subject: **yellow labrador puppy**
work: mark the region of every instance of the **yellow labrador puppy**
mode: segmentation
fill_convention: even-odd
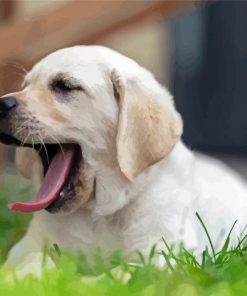
[[[128,257],[138,248],[146,255],[155,243],[162,249],[161,239],[163,235],[169,243],[183,241],[187,248],[203,248],[206,243],[205,237],[195,216],[197,210],[205,222],[213,240],[220,241],[222,230],[228,231],[237,218],[238,222],[233,232],[233,237],[237,238],[245,226],[247,219],[247,187],[236,174],[219,162],[199,155],[195,155],[184,146],[180,139],[182,132],[182,121],[174,106],[171,95],[155,79],[149,72],[132,60],[107,48],[99,46],[77,46],[56,51],[39,62],[25,77],[22,89],[0,98],[0,139],[3,143],[17,146],[24,145],[26,148],[17,148],[17,167],[26,178],[32,179],[37,192],[30,202],[18,202],[8,205],[11,210],[22,212],[36,212],[24,238],[10,251],[7,265],[16,265],[27,262],[27,258],[41,251],[44,239],[57,244],[62,248],[78,249],[88,252],[96,245],[106,252],[119,248]]]

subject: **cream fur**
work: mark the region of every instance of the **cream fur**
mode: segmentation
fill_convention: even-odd
[[[80,249],[87,252],[97,245],[107,252],[117,248],[129,257],[136,248],[147,254],[154,243],[158,243],[159,248],[164,246],[160,243],[162,235],[170,243],[183,241],[186,247],[201,249],[206,245],[206,239],[195,216],[196,210],[204,220],[213,239],[218,240],[222,230],[228,231],[237,218],[238,222],[233,232],[235,239],[245,227],[247,216],[247,187],[240,177],[220,162],[189,151],[179,139],[181,132],[181,120],[175,110],[170,96],[166,89],[160,86],[149,72],[133,61],[109,49],[98,46],[78,46],[57,51],[47,57],[35,66],[26,77],[26,87],[23,91],[27,97],[32,90],[32,95],[27,102],[28,111],[35,115],[44,139],[54,136],[62,142],[65,138],[76,140],[82,147],[89,174],[97,178],[96,196],[72,213],[65,215],[50,214],[45,211],[36,213],[26,235],[10,252],[7,265],[19,265],[29,253],[41,251],[43,238],[48,238],[51,243],[56,243],[63,248]],[[91,97],[71,98],[68,103],[52,100],[52,105],[56,113],[66,118],[66,122],[58,119],[47,112],[39,92],[33,92],[36,84],[46,85],[49,77],[61,71],[65,72],[83,82]],[[112,82],[116,86],[120,99],[120,109],[114,96]]]

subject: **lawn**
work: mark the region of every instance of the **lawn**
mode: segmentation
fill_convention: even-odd
[[[56,264],[56,268],[48,271],[44,269],[42,277],[38,279],[30,275],[22,279],[16,278],[14,274],[6,272],[2,267],[0,271],[0,295],[6,296],[11,295],[91,295],[115,295],[148,295],[184,295],[188,296],[203,295],[223,296],[234,295],[247,295],[247,254],[246,239],[243,237],[235,248],[229,249],[230,234],[226,239],[224,247],[220,250],[214,250],[213,243],[208,239],[209,243],[198,262],[193,255],[181,246],[176,256],[164,240],[164,249],[162,253],[167,263],[164,269],[160,270],[154,266],[152,259],[155,253],[155,247],[150,252],[150,258],[144,259],[141,254],[137,253],[141,263],[137,265],[128,263],[122,258],[120,253],[115,252],[108,258],[103,259],[99,251],[95,251],[93,256],[94,260],[89,263],[87,258],[82,254],[72,255],[67,252],[61,252],[58,245],[48,250]],[[31,216],[11,212],[5,207],[15,192],[11,185],[11,189],[0,190],[0,259],[3,264],[10,247],[22,236]],[[28,195],[29,189],[24,187],[18,195]],[[201,221],[202,230],[207,237],[203,222]]]

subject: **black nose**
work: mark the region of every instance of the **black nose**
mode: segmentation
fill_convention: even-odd
[[[15,107],[16,107],[17,103],[16,98],[12,96],[7,96],[9,97],[4,97],[0,98],[0,120],[2,120],[5,116],[6,118],[7,113],[12,109]]]

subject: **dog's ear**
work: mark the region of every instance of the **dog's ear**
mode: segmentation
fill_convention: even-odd
[[[124,79],[114,70],[111,76],[114,88],[114,94],[119,103],[119,113],[117,137],[116,143],[117,149],[117,157],[121,170],[128,179],[132,181],[139,174],[147,168],[167,156],[181,136],[182,132],[182,121],[180,116],[175,109],[172,99],[167,91],[159,85],[150,73],[144,70],[138,76]]]
[[[20,174],[24,177],[32,181],[34,189],[38,189],[40,185],[42,177],[43,177],[43,166],[40,158],[38,154],[38,152],[33,149],[24,147],[20,148],[16,149],[15,157],[15,161],[16,167]]]

